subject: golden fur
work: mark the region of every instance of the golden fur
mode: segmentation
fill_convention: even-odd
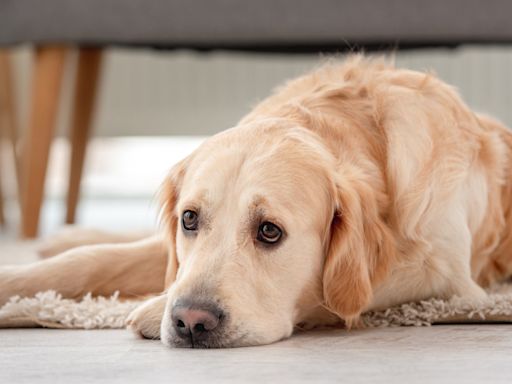
[[[72,298],[89,291],[103,295],[119,289],[125,296],[158,294],[130,315],[130,327],[149,338],[161,337],[166,345],[183,346],[174,333],[170,314],[173,306],[183,297],[207,299],[221,304],[229,315],[216,339],[195,346],[216,347],[264,344],[290,336],[295,326],[306,328],[345,321],[347,325],[356,324],[360,313],[408,301],[457,295],[479,300],[486,295],[481,287],[507,278],[512,274],[511,135],[498,121],[471,112],[453,89],[430,74],[398,69],[383,60],[370,60],[356,55],[342,64],[328,64],[283,86],[231,129],[214,136],[173,168],[162,189],[164,226],[159,235],[131,243],[80,247],[31,266],[0,269],[0,304],[13,294],[29,295],[51,287]],[[277,248],[262,247],[254,238],[254,223],[269,220],[284,228],[285,238]],[[186,236],[180,228],[181,213],[190,208],[200,212],[202,225],[196,236]],[[46,255],[62,250],[63,239],[46,244]]]

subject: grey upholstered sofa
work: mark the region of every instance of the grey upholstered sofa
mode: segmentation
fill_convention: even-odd
[[[510,42],[512,38],[512,2],[505,0],[43,0],[1,0],[0,5],[0,44],[31,42],[41,44],[56,43],[108,45],[117,44],[206,49],[220,48],[278,50],[302,49],[316,50],[328,48],[338,50],[357,45],[376,48],[393,46],[402,47],[433,45],[454,45],[462,43]]]

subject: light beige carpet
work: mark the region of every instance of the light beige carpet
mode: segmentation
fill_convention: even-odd
[[[4,328],[13,326],[61,328],[89,329],[102,328],[123,328],[128,315],[141,301],[133,301],[119,300],[116,294],[108,298],[86,296],[79,301],[64,299],[56,291],[39,292],[34,298],[26,298],[14,297],[0,309],[0,327]],[[416,303],[408,303],[381,311],[367,313],[363,315],[362,321],[365,326],[372,327],[395,326],[426,326],[443,323],[465,323],[512,322],[512,284],[506,284],[490,290],[488,299],[484,302],[475,305],[457,297],[447,300],[432,299]],[[3,263],[21,263],[35,260],[33,249],[33,244],[5,244],[0,247],[0,254]]]
[[[26,298],[14,297],[0,309],[0,328],[6,328],[15,326],[34,327],[89,329],[112,328],[123,328],[128,315],[141,301],[133,301],[119,300],[116,294],[109,298],[85,296],[82,300],[78,301],[63,298],[57,293],[52,291],[38,293],[34,298]],[[449,300],[432,299],[415,303],[408,303],[381,311],[370,312],[363,315],[362,320],[363,324],[368,327],[399,326],[428,326],[433,324],[450,323],[475,323],[512,322],[512,285],[508,284],[491,293],[486,301],[476,306],[462,299],[455,297]]]

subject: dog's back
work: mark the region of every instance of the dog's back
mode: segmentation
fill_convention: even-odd
[[[479,115],[478,120],[488,130],[496,133],[505,146],[505,151],[502,166],[502,181],[489,196],[489,207],[486,220],[482,225],[481,231],[476,235],[472,263],[473,277],[483,286],[488,286],[506,279],[512,276],[512,134],[509,129],[499,122],[487,116]]]
[[[455,258],[466,258],[466,249],[471,248],[471,275],[482,287],[512,275],[512,174],[511,170],[512,134],[499,122],[471,111],[452,88],[431,74],[396,68],[385,60],[355,56],[341,64],[328,64],[279,88],[275,94],[258,105],[241,123],[248,122],[266,116],[281,117],[293,120],[318,134],[335,157],[341,160],[351,158],[368,174],[372,189],[380,193],[381,213],[386,217],[405,258],[423,257],[428,260],[426,270],[432,267],[432,280]],[[439,292],[451,292],[451,289],[439,287]],[[432,252],[433,258],[424,255]]]

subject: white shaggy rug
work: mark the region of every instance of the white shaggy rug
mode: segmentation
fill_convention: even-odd
[[[79,301],[62,298],[59,294],[53,291],[39,292],[34,298],[26,298],[14,297],[0,309],[0,328],[19,327],[37,327],[83,329],[120,328],[125,327],[125,321],[128,315],[141,301],[132,301],[120,300],[116,294],[109,298],[101,297],[93,297],[89,294]],[[368,327],[399,326],[429,326],[433,324],[452,323],[468,323],[512,322],[512,283],[493,290],[486,301],[476,306],[462,299],[455,297],[449,300],[432,299],[415,303],[404,304],[382,311],[369,312],[363,315],[362,324]]]
[[[15,326],[82,329],[123,328],[128,315],[141,301],[120,300],[116,294],[111,297],[94,297],[87,295],[78,301],[63,298],[55,291],[39,292],[34,298],[14,297],[0,309],[0,328],[6,328]],[[369,327],[402,326],[426,326],[445,323],[468,323],[512,322],[512,282],[490,290],[488,299],[476,306],[464,300],[455,297],[449,300],[432,299],[416,303],[408,303],[385,310],[367,313],[362,316],[362,324]],[[37,259],[34,250],[35,243],[3,242],[0,249],[1,262],[7,264],[23,264]]]

